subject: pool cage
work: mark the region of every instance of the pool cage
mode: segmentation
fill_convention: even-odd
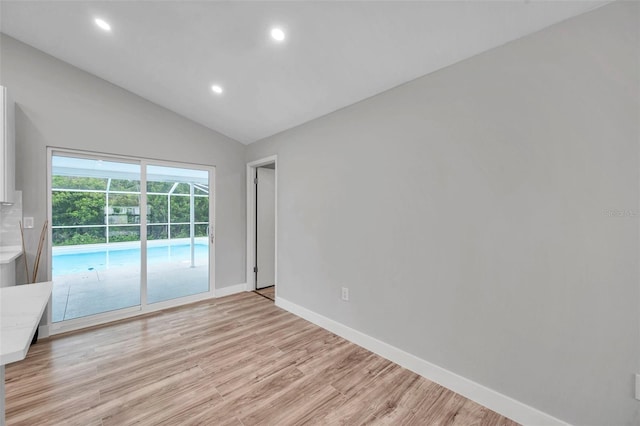
[[[194,266],[194,247],[197,239],[206,239],[209,234],[209,193],[208,174],[197,170],[153,165],[147,165],[145,169],[145,188],[141,188],[141,164],[53,155],[52,160],[51,186],[52,226],[52,247],[106,244],[115,248],[121,243],[141,241],[141,216],[143,189],[146,207],[146,240],[170,245],[175,241],[183,243],[188,240],[191,246],[191,262]]]

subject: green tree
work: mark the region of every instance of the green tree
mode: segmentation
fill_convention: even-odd
[[[104,193],[73,192],[61,191],[55,191],[52,195],[52,225],[57,226],[90,225],[97,225],[104,224],[104,219],[105,197]]]
[[[57,175],[52,177],[52,188],[57,189],[79,189],[102,190],[107,190],[107,183],[108,179],[104,178],[79,177],[71,176],[63,176]]]
[[[108,180],[104,178],[53,176],[52,211],[52,226],[73,226],[73,228],[57,228],[53,230],[53,245],[67,245],[101,243],[106,242],[106,227],[87,228],[77,227],[83,225],[105,225],[106,192],[64,191],[66,189],[107,191]],[[174,195],[168,198],[168,193],[174,186],[174,182],[147,182],[147,191],[163,195],[150,194],[147,196],[148,220],[147,234],[149,239],[168,239],[168,225],[152,225],[156,223],[164,224],[169,221],[168,203],[170,198],[171,208],[171,222],[190,223],[190,197],[184,196],[190,192],[188,183],[180,183],[175,189]],[[112,179],[109,189],[113,191],[132,192],[130,193],[109,193],[109,207],[140,207],[139,181]],[[140,238],[139,216],[128,210],[126,223],[134,226],[116,226],[110,227],[109,241],[134,241]],[[196,196],[194,202],[195,222],[208,222],[209,208],[208,197]],[[190,230],[189,225],[171,225],[172,238],[188,237]],[[195,226],[195,236],[206,236],[207,224]],[[205,194],[198,189],[197,194]]]

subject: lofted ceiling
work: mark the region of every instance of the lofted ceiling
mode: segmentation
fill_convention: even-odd
[[[482,1],[255,1],[2,1],[0,5],[0,31],[192,120],[246,144],[298,125],[469,57],[600,6],[608,1],[546,1],[524,0]],[[286,39],[280,43],[271,38],[270,31],[275,25],[285,31]],[[111,25],[111,32],[100,30],[93,22],[99,16]],[[224,90],[219,95],[210,90],[214,83]]]

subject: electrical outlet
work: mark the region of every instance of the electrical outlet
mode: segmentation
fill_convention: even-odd
[[[32,217],[24,217],[24,228],[26,229],[30,229],[34,228],[34,218]]]
[[[640,374],[635,374],[635,398],[638,400],[640,400]]]
[[[349,289],[345,287],[342,287],[341,298],[344,301],[349,301]]]

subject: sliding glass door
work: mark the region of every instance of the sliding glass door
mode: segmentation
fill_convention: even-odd
[[[201,170],[153,165],[147,165],[147,303],[154,303],[209,291],[209,264],[210,222],[209,173],[205,170]]]
[[[140,195],[140,164],[63,156],[53,156],[51,181],[52,273],[54,284],[52,299],[52,321],[57,322],[140,305],[140,290],[141,262],[140,257],[141,237],[139,215]]]
[[[50,210],[52,250],[51,257],[51,277],[54,283],[52,302],[52,322],[58,323],[111,313],[109,319],[119,312],[146,311],[213,295],[213,275],[210,270],[213,256],[213,168],[180,164],[152,162],[140,159],[116,158],[62,151],[50,151]]]

